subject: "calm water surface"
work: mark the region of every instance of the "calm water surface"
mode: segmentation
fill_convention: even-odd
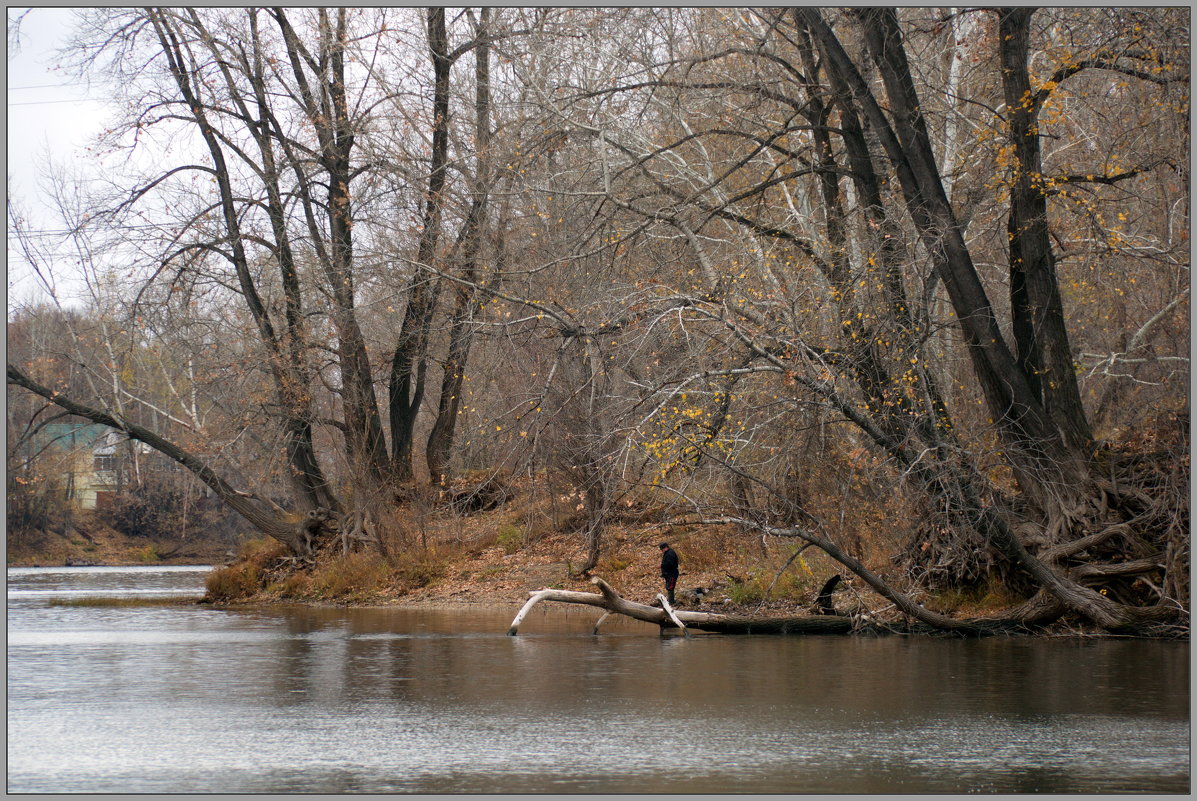
[[[422,793],[637,792],[702,793],[1189,792],[1189,644],[1136,641],[928,640],[911,638],[660,636],[655,626],[609,620],[600,636],[590,636],[598,611],[549,605],[526,619],[517,638],[504,636],[516,608],[436,612],[384,609],[146,607],[121,608],[49,606],[53,598],[200,594],[205,568],[8,569],[8,792],[171,793],[418,792]]]

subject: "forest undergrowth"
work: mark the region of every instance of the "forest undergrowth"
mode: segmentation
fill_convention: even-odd
[[[591,591],[590,575],[601,576],[629,598],[650,603],[661,590],[658,543],[667,541],[682,557],[682,573],[677,592],[680,603],[696,609],[693,590],[702,588],[703,605],[768,610],[791,610],[811,605],[822,583],[837,571],[833,561],[808,549],[797,559],[790,560],[799,544],[785,539],[740,532],[733,526],[680,525],[666,521],[667,509],[629,502],[604,530],[602,556],[592,571],[580,572],[588,551],[577,530],[585,524],[577,502],[567,493],[550,498],[526,481],[511,483],[512,498],[497,509],[462,515],[447,508],[417,509],[413,503],[394,509],[387,529],[386,558],[368,544],[347,552],[335,535],[322,544],[313,560],[298,559],[275,541],[264,539],[247,542],[235,562],[214,572],[208,580],[209,600],[224,602],[300,601],[357,604],[420,603],[522,604],[529,591],[547,587]],[[880,548],[874,557],[881,565],[886,559]]]
[[[588,551],[578,532],[584,521],[570,494],[550,496],[527,480],[510,484],[510,499],[498,508],[469,514],[410,503],[394,509],[387,529],[386,558],[368,544],[347,550],[337,536],[324,541],[312,559],[298,559],[276,540],[258,539],[245,542],[236,560],[208,575],[204,603],[227,604],[305,603],[354,606],[441,605],[519,606],[536,590],[547,588],[594,592],[590,577],[599,575],[627,599],[653,605],[661,589],[658,542],[668,542],[681,555],[682,567],[676,595],[678,608],[770,617],[816,615],[818,592],[834,574],[843,578],[832,599],[838,614],[852,616],[861,631],[918,631],[907,616],[822,552],[788,538],[762,536],[731,525],[699,525],[670,522],[666,507],[629,503],[604,532],[603,555],[593,570],[579,573]],[[1027,600],[1011,594],[1000,579],[952,589],[922,587],[901,564],[900,547],[919,531],[914,519],[885,516],[898,513],[892,497],[888,505],[845,504],[840,510],[850,546],[865,565],[933,612],[961,619],[1001,617]],[[1079,620],[1066,618],[1033,631],[1041,635],[1089,635],[1095,632]],[[1166,636],[1188,636],[1175,628]]]

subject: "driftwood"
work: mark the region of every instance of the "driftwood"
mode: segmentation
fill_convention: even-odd
[[[656,597],[661,606],[668,615],[670,620],[677,628],[682,629],[684,633],[687,626],[678,617],[666,598],[663,594],[658,593]]]
[[[516,616],[507,633],[512,636],[516,635],[523,620],[534,605],[542,601],[552,601],[593,606],[606,611],[596,624],[594,630],[611,614],[620,614],[666,628],[695,629],[709,632],[729,634],[842,634],[852,630],[852,622],[849,618],[826,615],[814,617],[758,617],[678,610],[671,609],[665,601],[661,607],[647,605],[624,599],[601,578],[593,577],[590,581],[600,590],[599,594],[565,590],[543,589],[534,592]]]

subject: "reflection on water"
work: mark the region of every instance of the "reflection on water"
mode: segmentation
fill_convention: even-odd
[[[516,609],[430,611],[293,607],[265,609],[50,607],[45,600],[58,594],[200,593],[203,570],[81,569],[8,571],[8,788],[10,792],[580,792],[799,793],[1032,792],[1187,792],[1189,785],[1188,645],[1135,641],[929,640],[904,638],[660,636],[655,626],[610,620],[598,638],[590,635],[597,611],[550,606],[533,613],[515,639],[504,634]]]

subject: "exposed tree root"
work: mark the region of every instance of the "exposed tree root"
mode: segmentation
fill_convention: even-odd
[[[1038,626],[1074,612],[1107,631],[1121,632],[1159,623],[1187,628],[1189,592],[1188,460],[1179,442],[1168,450],[1150,453],[1105,450],[1094,461],[1095,469],[1108,475],[1068,488],[1067,497],[1039,496],[1040,506],[1032,506],[1027,498],[950,506],[927,523],[900,559],[915,580],[929,587],[962,588],[995,581],[1017,592],[1035,593],[1028,602],[1002,617]],[[977,531],[985,544],[978,546]],[[981,510],[968,515],[968,508]]]

